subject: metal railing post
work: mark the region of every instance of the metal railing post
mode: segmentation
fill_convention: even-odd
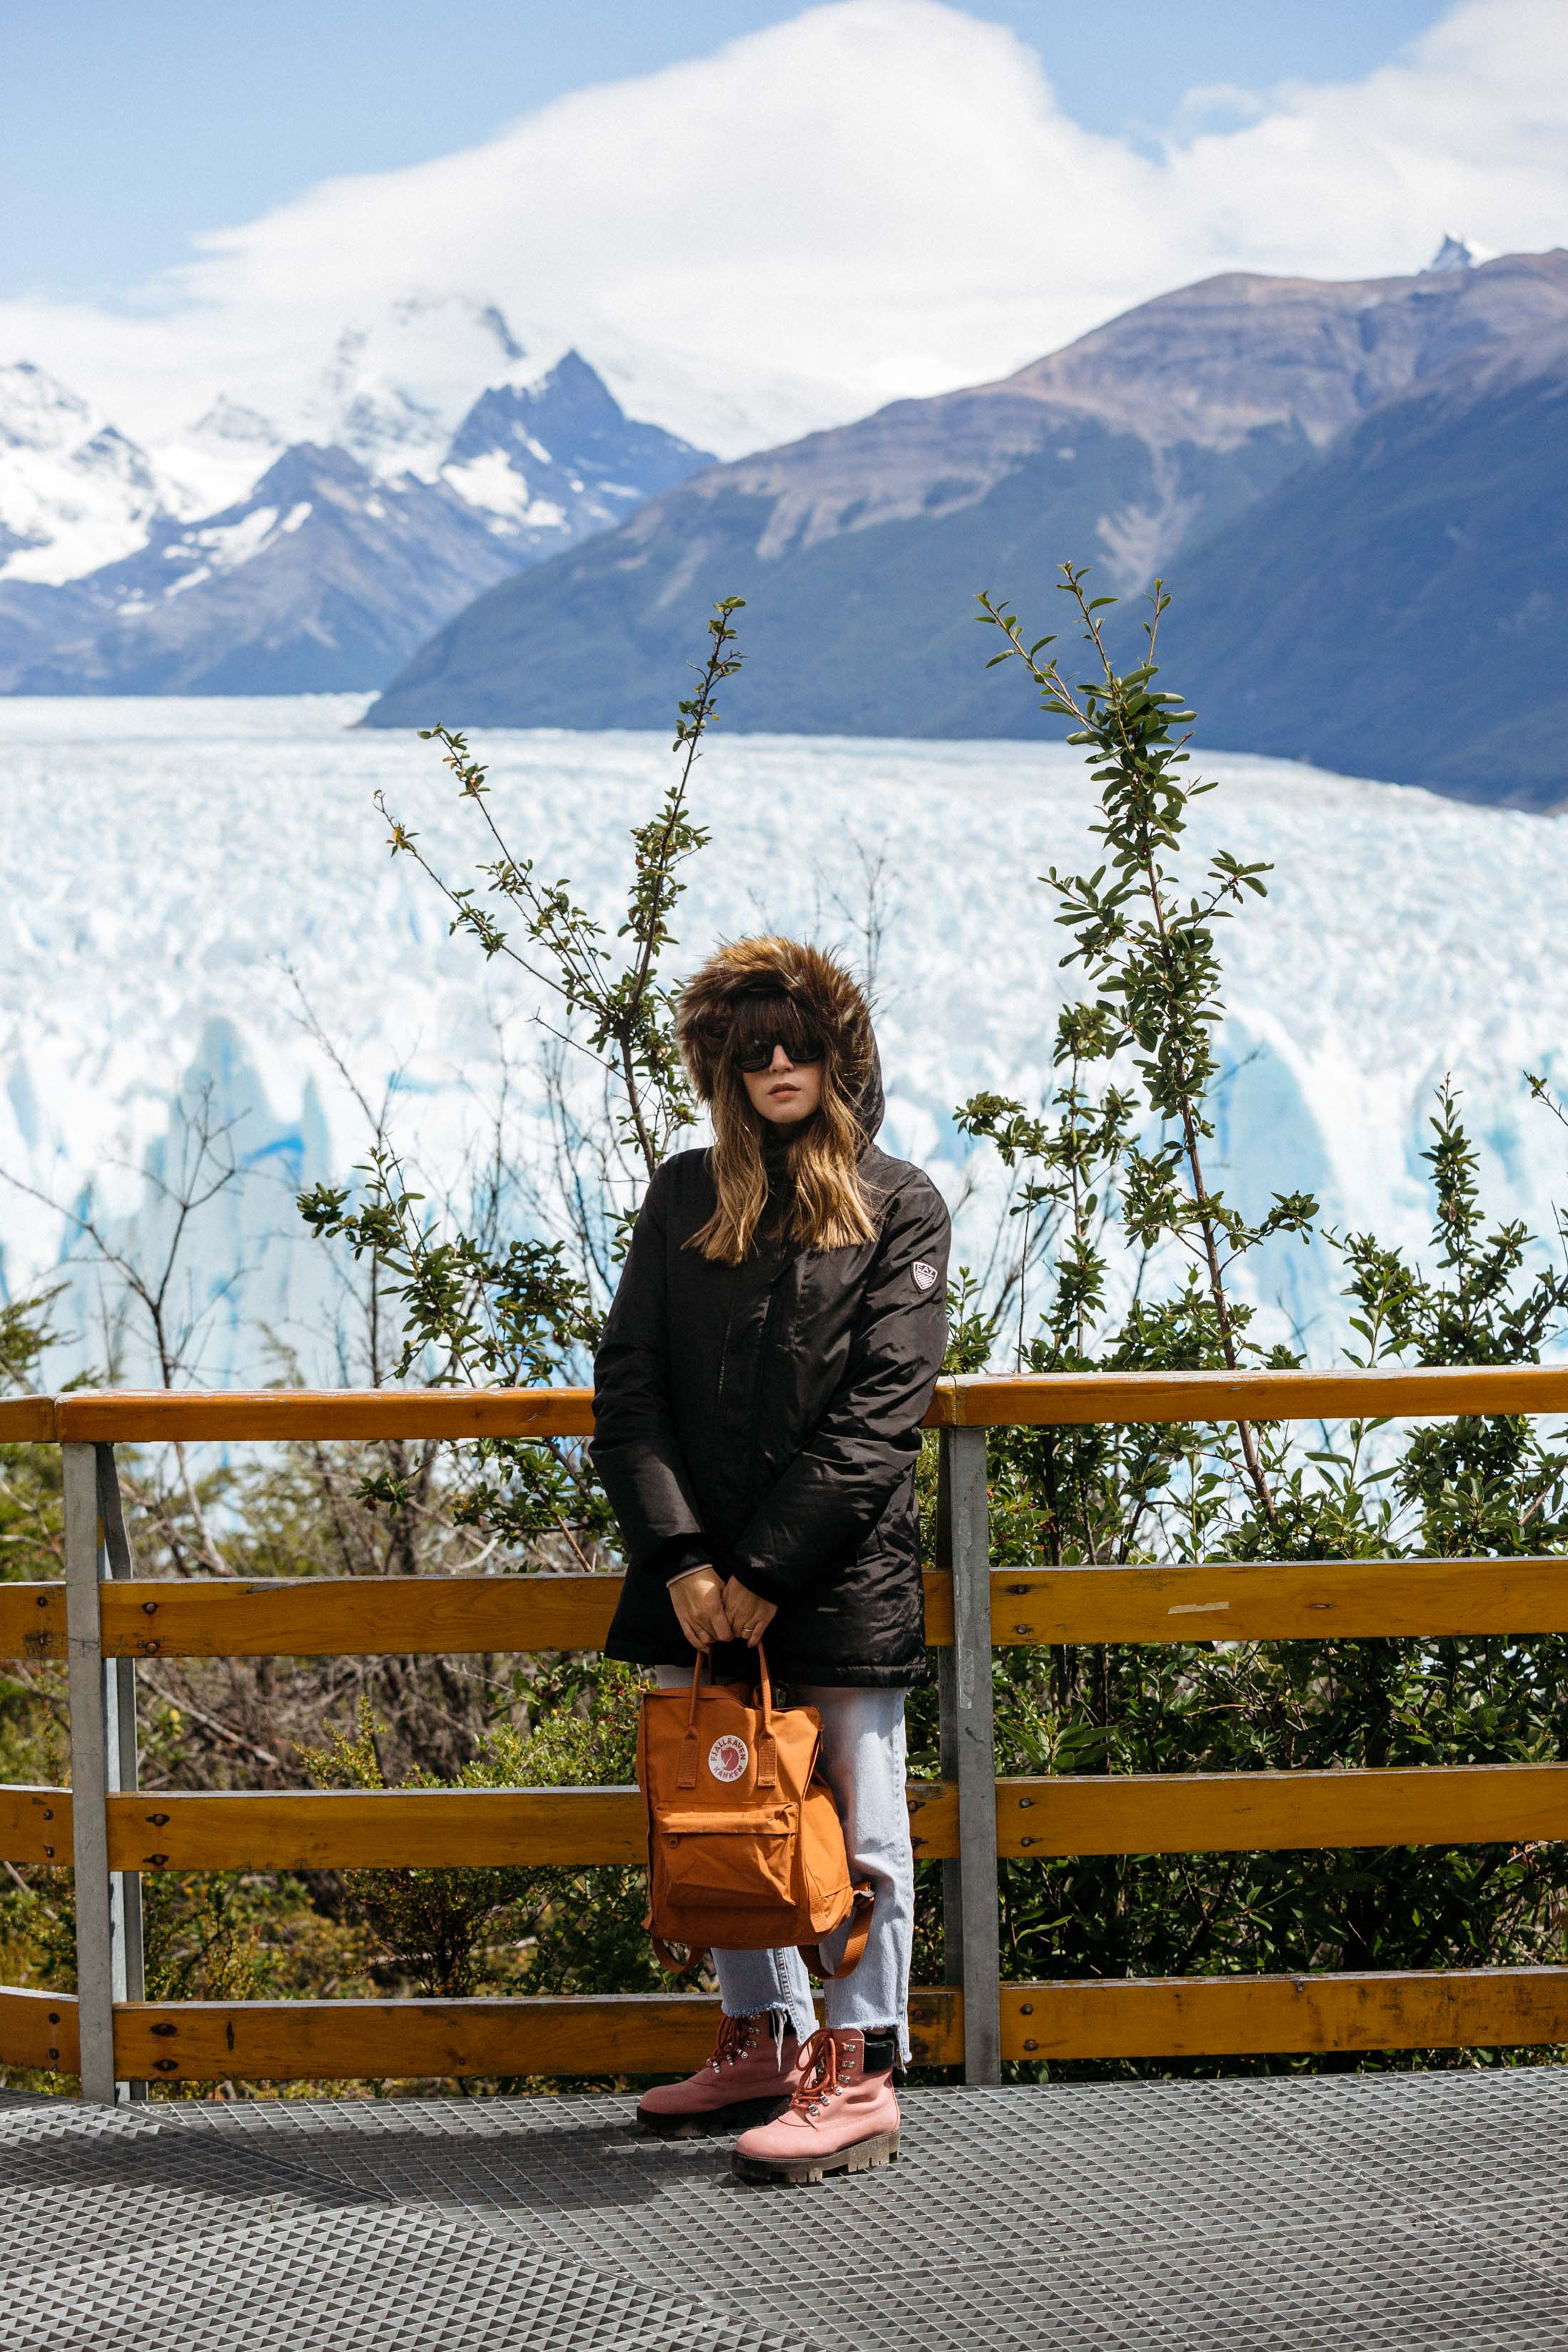
[[[102,1545],[100,1577],[105,1564],[110,1580],[130,1580],[134,1572],[113,1445],[100,1443],[95,1447]],[[114,1717],[118,1769],[110,1773],[110,1785],[123,1792],[135,1792],[139,1787],[139,1755],[136,1661],[128,1655],[106,1663],[114,1683]],[[146,1999],[142,1883],[140,1873],[113,1874],[119,1895],[124,1956],[125,1999],[135,2002]],[[144,2080],[133,2080],[126,2086],[132,2101],[146,2100],[149,2087]]]
[[[943,1427],[939,1437],[939,1564],[951,1570],[953,1596],[953,1643],[940,1655],[942,1771],[958,1784],[960,1854],[943,1864],[944,1939],[949,1976],[958,1960],[964,1998],[964,2079],[969,2084],[988,2085],[1000,2083],[999,1911],[985,1430]]]
[[[63,1446],[68,1643],[80,2093],[84,2101],[113,2105],[120,2095],[114,2067],[114,2003],[127,1998],[122,1885],[109,1867],[107,1798],[120,1769],[119,1684],[103,1672],[100,1600],[102,1541],[97,1449],[89,1443],[67,1443]]]

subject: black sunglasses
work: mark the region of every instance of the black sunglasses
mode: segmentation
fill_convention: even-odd
[[[824,1045],[817,1039],[808,1038],[797,1045],[793,1045],[784,1037],[769,1037],[735,1049],[733,1056],[735,1066],[743,1073],[759,1074],[771,1066],[776,1048],[782,1048],[792,1066],[812,1065],[824,1057]]]

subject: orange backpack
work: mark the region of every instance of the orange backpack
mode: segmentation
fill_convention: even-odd
[[[873,1893],[868,1885],[851,1886],[842,1824],[826,1782],[817,1775],[822,1737],[820,1714],[808,1706],[774,1707],[766,1658],[758,1645],[759,1692],[748,1695],[731,1685],[703,1685],[705,1659],[698,1657],[689,1691],[648,1689],[641,1699],[637,1771],[648,1819],[649,1928],[660,1964],[674,1974],[694,1964],[703,1948],[767,1949],[798,1945],[810,1966],[824,1977],[848,1975],[864,1951]],[[818,1943],[852,1919],[842,1963],[836,1971],[823,1968]],[[668,1948],[672,1942],[686,1946],[692,1958],[682,1963]]]

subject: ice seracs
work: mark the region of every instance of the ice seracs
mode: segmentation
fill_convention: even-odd
[[[208,1080],[250,1177],[201,1218],[185,1265],[233,1328],[195,1377],[216,1385],[276,1379],[279,1347],[300,1349],[303,1377],[339,1380],[330,1265],[301,1235],[293,1196],[319,1178],[343,1183],[365,1151],[364,1118],[343,1075],[378,1105],[390,1080],[393,1133],[432,1203],[458,1197],[504,1102],[510,1164],[527,1173],[552,1166],[555,1095],[528,1040],[536,996],[449,934],[447,906],[408,860],[389,857],[375,789],[454,880],[484,855],[432,747],[409,735],[353,730],[357,700],[94,701],[0,703],[0,893],[12,919],[0,978],[0,1168],[67,1204],[91,1194],[124,1237],[152,1247],[160,1205],[142,1169],[173,1163],[174,1096]],[[1523,1068],[1568,1079],[1568,967],[1558,939],[1568,887],[1568,828],[1276,762],[1197,757],[1223,789],[1194,803],[1191,873],[1220,848],[1275,865],[1268,898],[1225,929],[1227,1020],[1212,1159],[1227,1202],[1255,1216],[1287,1185],[1317,1192],[1326,1223],[1425,1251],[1433,1213],[1423,1160],[1435,1084],[1451,1072],[1479,1141],[1489,1211],[1551,1237],[1563,1186],[1562,1129],[1528,1095]],[[1057,1007],[1084,982],[1060,968],[1039,873],[1092,863],[1096,792],[1079,753],[1064,745],[808,740],[718,735],[696,788],[714,845],[693,864],[670,972],[686,972],[709,941],[769,921],[807,929],[837,902],[845,937],[863,907],[857,877],[884,847],[898,879],[879,963],[891,1134],[962,1208],[961,1251],[978,1268],[1009,1224],[1002,1171],[956,1133],[951,1107],[982,1087],[1043,1099]],[[494,734],[485,744],[498,822],[595,910],[625,890],[626,828],[652,807],[669,770],[668,732]],[[1274,1336],[1331,1360],[1347,1312],[1342,1263],[1330,1247],[1286,1243],[1243,1272]],[[73,1239],[68,1219],[3,1187],[5,1295],[56,1268]],[[298,549],[318,517],[287,537],[281,483],[273,550],[166,606],[174,616]],[[566,1080],[582,1118],[597,1116],[596,1070],[569,1056]],[[59,1325],[79,1334],[74,1370],[100,1326],[81,1300]],[[302,1027],[294,977],[342,1066]]]

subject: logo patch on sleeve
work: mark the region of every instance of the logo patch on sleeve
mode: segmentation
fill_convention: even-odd
[[[917,1286],[922,1291],[928,1290],[935,1285],[938,1279],[937,1268],[925,1262],[917,1261],[912,1264],[912,1275]]]
[[[747,1743],[736,1734],[727,1732],[715,1740],[710,1751],[708,1761],[710,1774],[721,1782],[732,1783],[743,1774],[750,1759]]]

